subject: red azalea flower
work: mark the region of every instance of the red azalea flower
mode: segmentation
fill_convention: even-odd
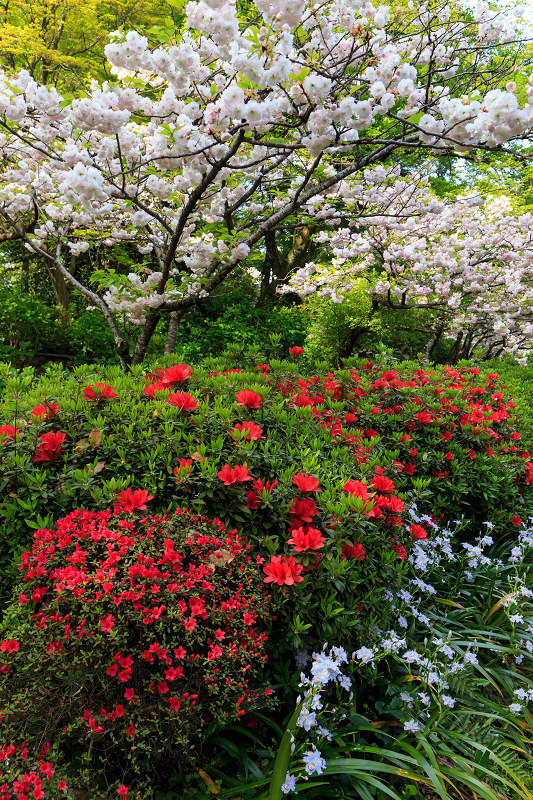
[[[244,421],[246,422],[236,424],[234,428],[230,430],[230,434],[234,439],[240,438],[237,433],[241,433],[244,431],[248,431],[247,436],[243,437],[246,440],[255,440],[266,437],[262,436],[263,430],[261,427],[252,421]]]
[[[15,427],[11,425],[0,426],[0,444],[3,444],[7,439],[11,439],[20,433],[18,426],[15,430]]]
[[[181,700],[175,696],[170,698],[169,699],[168,701],[173,711],[179,711],[181,706]]]
[[[115,505],[116,509],[130,513],[136,510],[143,510],[147,508],[146,503],[154,497],[145,490],[141,489],[137,489],[132,492],[130,488],[119,493],[115,499]]]
[[[271,483],[268,479],[265,485],[260,478],[255,480],[252,484],[252,489],[256,492],[266,492],[270,495],[276,487],[278,483],[278,479],[274,479]]]
[[[236,393],[236,397],[238,404],[247,406],[249,409],[255,408],[259,408],[262,404],[262,396],[250,390],[242,390]]]
[[[433,419],[432,415],[428,412],[427,413],[426,411],[415,414],[416,419],[417,419],[422,423],[430,423],[434,420]]]
[[[296,358],[304,353],[304,348],[296,346],[292,347],[290,347],[289,350],[290,353],[293,358]]]
[[[122,785],[117,789],[117,794],[126,798],[128,793],[128,789],[124,784],[120,784]]]
[[[395,487],[393,481],[389,479],[382,475],[377,475],[372,479],[371,484],[376,491],[381,492],[389,492],[394,491]]]
[[[407,552],[404,546],[397,543],[393,543],[392,545],[392,549],[397,553],[399,559],[403,561],[406,560],[407,556]]]
[[[359,561],[364,560],[366,552],[365,550],[359,542],[355,542],[351,545],[345,542],[342,545],[342,551],[341,560],[349,559],[353,559]]]
[[[68,791],[68,786],[65,781],[64,779],[61,779],[58,784],[58,789],[62,791]]]
[[[46,403],[37,406],[31,410],[31,417],[35,417],[41,420],[43,419],[48,420],[54,417],[58,412],[60,408],[59,403]]]
[[[264,363],[256,365],[256,369],[261,372],[265,374],[269,372],[271,369],[270,365],[266,364],[267,363]]]
[[[189,475],[192,470],[193,464],[192,459],[179,458],[179,466],[174,469],[174,474],[176,478],[177,483],[182,483]]]
[[[0,643],[0,652],[11,653],[18,652],[20,645],[18,641],[14,639],[4,640]]]
[[[273,556],[270,562],[263,567],[263,570],[267,576],[264,580],[265,583],[274,582],[278,585],[291,585],[303,581],[303,577],[299,576],[303,568],[302,565],[297,565],[295,557],[289,557],[283,560],[281,556]]]
[[[391,512],[395,514],[400,513],[405,510],[405,503],[401,499],[396,496],[391,496],[388,500],[388,506]]]
[[[300,527],[292,530],[292,538],[288,540],[288,544],[292,544],[296,552],[300,552],[312,549],[314,550],[319,549],[324,546],[325,540],[321,533],[318,529],[311,527],[304,528]]]
[[[246,507],[252,510],[255,510],[261,506],[262,500],[254,491],[248,490],[246,493]]]
[[[181,411],[193,411],[198,407],[198,403],[189,393],[172,393],[168,395],[167,401],[177,407]]]
[[[248,480],[252,480],[252,476],[249,475],[248,469],[246,464],[240,465],[236,465],[232,468],[227,464],[216,474],[223,482],[227,486],[237,483],[243,482]]]
[[[115,624],[115,617],[110,613],[108,616],[101,620],[100,619],[100,624],[103,631],[110,633]]]
[[[511,520],[512,524],[518,525],[522,525],[524,523],[519,515],[515,515]]]
[[[59,431],[57,432],[52,432],[41,435],[40,438],[41,445],[37,447],[32,460],[35,462],[50,462],[58,459],[62,451],[61,444],[66,440],[66,434]]]
[[[356,497],[360,497],[365,503],[371,500],[370,494],[368,492],[368,485],[363,482],[357,480],[351,479],[341,488],[349,494]]]
[[[164,391],[168,391],[170,385],[161,381],[149,384],[143,388],[143,394],[153,399],[155,393],[160,393]]]
[[[136,729],[134,725],[132,724],[126,729],[126,733],[129,737],[134,738]]]
[[[294,497],[288,513],[298,516],[303,522],[311,522],[317,511],[316,503],[308,498],[298,499]]]
[[[428,534],[420,525],[416,524],[411,524],[409,527],[410,532],[413,539],[427,539]]]
[[[184,381],[188,379],[192,372],[191,368],[187,365],[183,364],[179,364],[164,370],[162,382],[166,384],[171,384]]]
[[[110,385],[102,383],[98,383],[93,385],[90,385],[83,390],[83,396],[88,400],[93,402],[98,400],[116,398],[119,396]]]
[[[319,492],[323,491],[319,488],[319,483],[318,479],[312,476],[302,473],[298,473],[292,476],[293,483],[299,488],[301,492]]]

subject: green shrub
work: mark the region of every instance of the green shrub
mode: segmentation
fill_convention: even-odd
[[[354,653],[344,647],[344,639],[331,642],[313,653],[298,653],[293,685],[299,696],[295,714],[287,714],[283,727],[287,732],[283,738],[274,725],[262,729],[255,749],[244,732],[233,743],[233,763],[225,765],[224,783],[235,788],[236,771],[241,794],[253,800],[265,797],[264,784],[269,785],[269,800],[280,800],[291,784],[311,798],[363,797],[418,798],[421,785],[444,800],[471,795],[484,800],[529,800],[533,770],[532,705],[533,606],[531,584],[533,565],[533,519],[501,545],[493,545],[490,523],[484,526],[475,545],[464,548],[457,528],[433,525],[414,513],[414,522],[431,525],[431,540],[414,548],[401,591],[395,595],[396,613],[390,629],[382,632],[377,642],[361,641]],[[260,763],[260,770],[246,776],[247,759]],[[264,756],[272,748],[267,735],[276,738],[275,759]]]
[[[383,347],[390,348],[398,358],[415,359],[418,353],[423,351],[430,337],[433,312],[427,311],[393,310],[379,304],[368,293],[369,285],[367,279],[359,278],[353,281],[354,287],[351,291],[344,293],[339,303],[328,299],[311,296],[307,301],[309,324],[305,347],[310,358],[326,360],[332,365],[338,366],[355,354],[377,354]],[[436,360],[446,360],[444,352],[440,349],[433,354]]]
[[[169,770],[199,758],[202,738],[223,722],[236,719],[264,701],[265,693],[254,690],[253,669],[265,659],[266,624],[270,614],[259,568],[246,540],[219,523],[180,510],[171,516],[137,518],[130,512],[145,508],[151,497],[145,492],[119,494],[114,513],[77,511],[58,521],[54,529],[37,531],[31,552],[25,552],[21,565],[23,576],[18,598],[7,612],[0,635],[0,710],[3,740],[23,742],[33,750],[50,741],[70,759],[71,778],[77,791],[85,781],[91,798],[108,797],[105,787],[116,782],[143,788],[143,798],[153,797],[159,779],[164,786]]]
[[[65,315],[61,316],[57,308],[51,307],[36,297],[30,296],[19,291],[3,289],[0,293],[0,302],[2,306],[2,327],[0,331],[0,351],[4,359],[17,361],[21,357],[30,356],[39,351],[49,351],[63,353],[68,350],[68,326],[65,326]]]
[[[230,348],[234,353],[242,355],[249,347],[269,356],[273,355],[272,338],[277,342],[277,353],[287,355],[289,346],[294,345],[303,345],[307,331],[308,319],[308,310],[303,306],[286,306],[270,308],[256,309],[251,299],[231,294],[215,296],[203,302],[202,313],[196,308],[190,311],[180,325],[176,347],[176,357],[181,360],[196,361],[207,356],[220,356]]]
[[[116,363],[116,357],[113,338],[101,313],[97,311],[86,311],[73,321],[68,334],[69,342],[69,351],[73,356],[76,363],[94,362],[105,363]]]
[[[156,513],[183,506],[242,530],[263,557],[281,559],[275,590],[279,628],[289,649],[312,637],[314,643],[348,632],[355,642],[375,626],[384,626],[391,612],[384,589],[400,579],[404,555],[414,535],[405,517],[405,510],[415,499],[428,514],[469,518],[465,539],[477,536],[480,522],[493,518],[498,536],[506,536],[517,515],[531,510],[533,469],[527,455],[528,442],[494,376],[485,379],[474,370],[424,370],[412,364],[393,371],[365,363],[354,369],[303,377],[298,362],[275,362],[252,373],[221,371],[221,362],[207,362],[167,384],[164,370],[144,381],[140,368],[128,377],[111,368],[103,373],[84,366],[71,374],[55,368],[32,386],[31,376],[7,379],[3,416],[12,431],[4,434],[0,472],[3,490],[0,506],[4,535],[1,550],[4,604],[16,577],[16,557],[27,544],[32,529],[51,526],[54,520],[77,508],[105,509],[122,489],[140,487],[154,496],[152,507]],[[284,563],[293,557],[303,580],[285,596]],[[321,492],[302,491],[294,483],[297,472],[315,478]],[[256,408],[239,400],[239,391],[248,390],[260,397]],[[46,402],[55,404],[48,416],[32,414],[32,408]],[[108,400],[87,387],[98,383],[110,385]],[[304,499],[312,502],[303,516],[294,507]],[[243,470],[224,482],[224,470]]]

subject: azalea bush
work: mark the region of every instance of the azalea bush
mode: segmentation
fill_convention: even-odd
[[[430,521],[431,538],[418,541],[412,550],[401,591],[394,593],[395,617],[392,625],[351,652],[340,644],[297,653],[293,685],[299,693],[295,709],[286,716],[283,735],[272,725],[270,735],[277,740],[275,760],[264,757],[266,732],[255,750],[244,732],[234,751],[239,757],[240,785],[236,786],[223,773],[216,773],[221,783],[220,797],[232,797],[239,791],[249,797],[276,800],[304,792],[307,797],[370,796],[398,798],[418,796],[421,785],[446,800],[470,791],[483,800],[529,800],[533,757],[532,723],[533,719],[533,610],[531,580],[533,565],[533,517],[503,545],[494,545],[491,522],[485,523],[474,546],[460,541],[460,525],[440,526]],[[243,785],[248,762],[242,750],[261,765]],[[413,524],[423,521],[412,508]]]
[[[51,743],[47,743],[37,752],[31,752],[24,741],[17,745],[11,744],[0,744],[0,797],[4,800],[61,800],[74,800],[62,769],[57,762],[57,753],[51,750]]]
[[[504,536],[530,509],[533,468],[528,449],[530,440],[514,415],[513,402],[495,372],[485,377],[473,368],[431,370],[418,365],[374,364],[364,361],[335,373],[305,373],[301,347],[292,347],[289,360],[255,364],[248,372],[211,359],[198,366],[173,364],[125,376],[115,370],[98,373],[86,366],[69,373],[53,368],[45,378],[35,382],[30,373],[15,378],[7,374],[3,410],[1,474],[4,488],[0,509],[6,536],[2,551],[5,599],[17,572],[12,559],[27,545],[31,532],[80,507],[104,509],[125,489],[142,489],[154,497],[149,508],[156,513],[183,505],[243,530],[266,560],[265,579],[271,583],[280,607],[279,622],[291,647],[299,644],[307,630],[323,641],[349,627],[355,638],[389,613],[383,590],[389,582],[398,580],[409,543],[428,534],[427,526],[417,530],[405,516],[406,506],[416,499],[422,511],[437,519],[443,514],[471,519],[462,531],[465,538],[473,536],[482,517],[493,519],[497,536]],[[285,586],[297,588],[285,598]]]
[[[72,512],[53,528],[36,531],[32,549],[24,554],[21,565],[22,580],[16,600],[7,611],[0,634],[0,711],[3,741],[24,743],[33,750],[50,741],[69,763],[77,791],[85,785],[91,798],[107,798],[106,786],[135,784],[147,798],[157,788],[156,771],[164,784],[168,764],[175,770],[197,757],[202,739],[219,724],[237,719],[266,700],[271,689],[254,685],[254,671],[264,662],[267,624],[271,615],[258,561],[246,539],[219,523],[179,510],[174,515],[141,517],[130,514],[130,508],[146,508],[147,492],[120,495],[114,510]]]

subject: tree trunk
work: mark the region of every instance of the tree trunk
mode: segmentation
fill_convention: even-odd
[[[275,235],[275,230],[269,230],[265,236],[265,246],[266,248],[265,257],[262,269],[262,278],[256,308],[261,308],[274,302],[275,283],[272,279],[272,275],[277,273],[282,270]]]
[[[458,360],[460,349],[461,344],[463,336],[463,332],[460,332],[457,336],[449,357],[449,363],[452,365],[456,365]]]
[[[28,258],[23,257],[21,269],[22,273],[21,288],[25,294],[29,293],[29,283],[30,275],[29,273],[30,267]]]
[[[149,313],[138,337],[135,346],[134,352],[131,363],[133,365],[141,364],[146,354],[147,349],[153,334],[161,317],[161,312],[156,310]]]
[[[338,367],[341,368],[345,360],[351,356],[355,346],[361,337],[366,333],[370,331],[370,327],[365,325],[360,325],[353,328],[345,339],[341,343],[339,348],[337,361],[338,363]]]
[[[70,303],[70,298],[69,289],[62,273],[61,273],[56,265],[47,263],[46,265],[52,284],[57,305],[64,310],[68,310]]]
[[[430,361],[432,355],[435,348],[440,341],[445,325],[444,321],[440,321],[437,325],[432,335],[426,345],[424,351],[425,360]]]
[[[295,231],[293,238],[293,244],[287,256],[284,273],[278,277],[285,280],[290,272],[301,267],[306,259],[312,235],[315,230],[313,226],[307,224]]]
[[[288,276],[303,265],[307,257],[312,235],[314,231],[314,227],[310,225],[305,225],[295,231],[291,248],[287,254],[285,260],[281,261],[275,237],[275,230],[270,230],[265,236],[266,251],[262,271],[262,277],[258,300],[256,304],[256,308],[275,303],[278,289],[287,283]]]
[[[185,310],[180,310],[171,312],[169,321],[169,325],[167,335],[164,352],[165,355],[171,354],[175,352],[178,332],[181,321],[185,315]]]

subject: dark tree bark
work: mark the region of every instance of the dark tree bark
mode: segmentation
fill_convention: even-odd
[[[283,262],[280,256],[275,237],[276,233],[275,229],[269,231],[265,236],[266,251],[262,271],[262,277],[258,300],[256,304],[256,309],[276,302],[278,289],[286,283],[291,273],[303,266],[307,258],[312,235],[314,231],[314,227],[310,225],[305,225],[295,231],[291,247]]]
[[[168,331],[164,351],[165,355],[174,353],[180,324],[187,311],[173,311],[170,315]]]
[[[256,308],[261,308],[274,302],[275,298],[275,293],[273,276],[280,273],[282,269],[279,257],[279,253],[276,242],[276,232],[274,229],[267,232],[265,236],[265,256],[262,271],[262,277],[258,299],[256,304]]]
[[[432,335],[425,346],[424,353],[426,360],[430,361],[433,353],[436,347],[440,341],[444,330],[445,324],[442,319],[437,325]]]
[[[51,281],[57,305],[64,311],[68,310],[70,303],[70,297],[69,288],[62,273],[58,269],[57,265],[45,262]]]
[[[149,313],[138,337],[136,342],[133,356],[131,361],[131,365],[136,365],[141,364],[146,354],[147,348],[154,333],[161,317],[161,312],[156,310]]]
[[[364,335],[370,331],[370,327],[366,325],[361,325],[353,328],[345,339],[341,343],[339,348],[337,362],[340,369],[343,365],[344,361],[350,357],[357,343]]]
[[[461,344],[463,337],[463,332],[460,332],[457,336],[453,346],[449,357],[449,361],[451,365],[456,365],[459,359],[459,355]]]

